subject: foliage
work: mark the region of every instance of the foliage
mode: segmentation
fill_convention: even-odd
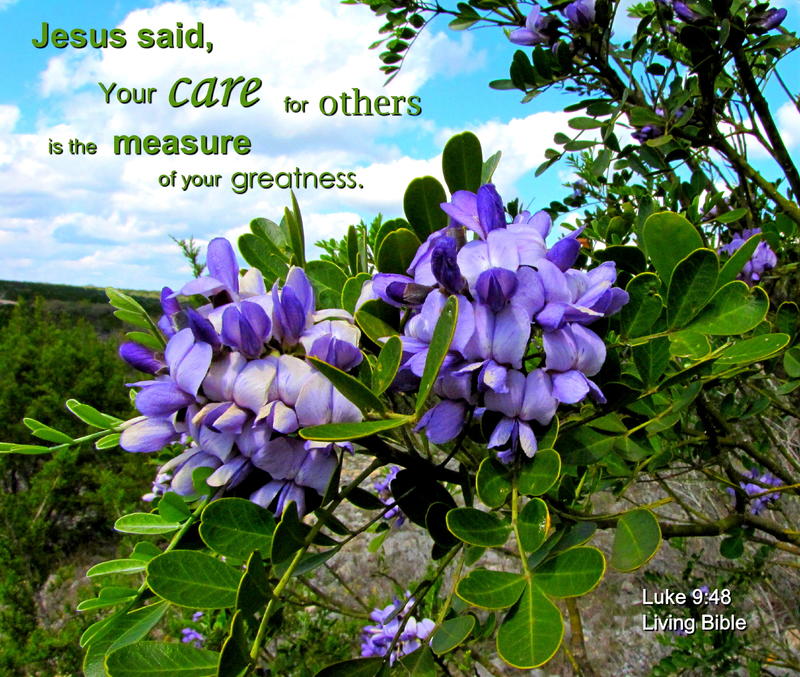
[[[567,155],[581,178],[570,195],[534,215],[502,201],[491,181],[500,155],[485,157],[478,139],[467,131],[450,139],[441,156],[446,187],[432,177],[415,178],[404,192],[404,217],[353,226],[340,242],[321,243],[322,259],[307,262],[302,214],[295,198],[278,221],[256,218],[237,244],[252,269],[242,276],[229,243],[212,240],[207,257],[209,275],[183,287],[186,303],[165,295],[158,321],[130,295],[107,291],[118,318],[141,329],[121,351],[130,364],[158,378],[138,384],[139,419],[121,421],[74,401],[69,407],[94,430],[78,439],[33,420],[27,427],[54,446],[5,443],[0,452],[36,455],[71,449],[80,439],[159,455],[165,461],[153,486],[154,510],[121,516],[115,527],[142,539],[124,557],[96,566],[89,574],[120,576],[79,608],[110,610],[83,634],[86,675],[150,674],[157,667],[188,675],[254,675],[283,665],[272,649],[292,632],[289,608],[315,577],[354,540],[372,533],[369,549],[378,550],[393,534],[384,517],[398,512],[431,538],[429,567],[417,581],[402,581],[396,602],[372,610],[361,657],[325,667],[318,675],[431,674],[481,657],[482,642],[490,642],[508,666],[536,668],[563,652],[576,671],[591,672],[577,601],[602,585],[608,566],[624,574],[644,568],[668,540],[695,559],[686,542],[702,544],[733,564],[701,584],[689,564],[681,579],[686,585],[738,585],[739,595],[769,567],[792,566],[774,553],[797,555],[798,449],[777,436],[797,429],[798,323],[796,267],[800,180],[759,88],[798,39],[788,32],[773,33],[786,14],[763,5],[662,2],[632,8],[640,26],[631,42],[611,42],[617,2],[583,0],[541,8],[504,0],[476,0],[451,7],[403,0],[365,0],[372,11],[386,17],[383,71],[393,75],[418,32],[439,15],[449,15],[454,31],[488,24],[510,29],[506,36],[521,46],[496,90],[521,89],[527,102],[551,86],[575,96],[569,129],[556,135],[540,173]],[[652,671],[660,675],[698,666],[705,655],[721,673],[744,667],[755,673],[768,662],[799,669],[786,646],[751,652],[735,636],[711,634],[684,641]],[[216,615],[204,645],[147,639],[162,617],[198,609]],[[765,146],[782,180],[767,180],[746,157],[748,136]],[[554,216],[585,207],[567,236],[546,244]],[[364,618],[363,602],[346,585],[341,614]],[[374,470],[392,464],[375,496],[367,487]],[[563,643],[566,621],[574,631],[569,646]],[[608,548],[597,532],[612,534]]]
[[[11,675],[36,670],[52,673],[77,671],[81,656],[75,646],[86,620],[69,612],[68,620],[61,621],[63,600],[54,592],[75,575],[75,557],[88,541],[98,548],[116,541],[111,526],[116,515],[129,508],[140,492],[136,458],[109,455],[86,444],[56,452],[52,457],[0,455],[3,483],[0,507],[3,523],[0,541],[0,565],[4,573],[0,587],[0,642],[5,648],[0,659],[0,671]],[[101,340],[88,323],[48,313],[40,300],[34,303],[22,302],[15,306],[0,332],[0,410],[3,438],[18,438],[29,433],[19,420],[34,417],[77,435],[83,426],[64,409],[63,400],[68,393],[127,415],[130,404],[122,386],[128,375],[117,358],[115,341]],[[65,623],[55,634],[51,623]]]

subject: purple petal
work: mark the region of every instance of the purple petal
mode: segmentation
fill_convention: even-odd
[[[520,422],[518,428],[518,437],[520,446],[527,457],[533,457],[537,449],[537,441],[531,428],[526,422]]]
[[[556,373],[552,375],[553,391],[554,396],[561,402],[567,404],[571,404],[579,402],[588,394],[590,389],[588,379],[579,371],[575,370],[571,370],[563,373]]]
[[[526,376],[524,399],[520,411],[520,418],[528,421],[535,420],[543,425],[547,425],[554,417],[559,401],[554,397],[551,377],[542,369],[536,369]]]
[[[233,400],[241,407],[246,408],[254,413],[258,412],[267,401],[270,388],[276,376],[276,358],[269,357],[264,359],[251,361],[241,371],[236,378],[233,389]]]
[[[156,358],[154,352],[146,347],[134,342],[123,342],[119,348],[119,355],[123,360],[136,369],[145,373],[153,374],[157,373],[166,366],[164,362]]]
[[[514,370],[509,370],[506,378],[507,392],[503,393],[488,390],[485,394],[485,404],[487,409],[499,412],[510,418],[516,418],[519,414],[521,410],[525,393],[526,379],[525,375],[518,371]]]
[[[142,389],[136,396],[136,407],[143,415],[152,417],[161,418],[167,417],[194,402],[194,397],[184,392],[171,382],[153,382],[153,384]]]
[[[211,346],[205,343],[196,343],[188,352],[178,365],[176,370],[171,372],[172,377],[180,388],[195,397],[210,367],[213,354]]]
[[[549,370],[562,371],[568,371],[574,368],[577,357],[577,349],[571,332],[566,328],[555,331],[544,333],[542,338],[546,356],[546,362],[545,366]]]
[[[477,205],[478,220],[487,234],[490,232],[499,228],[504,228],[506,224],[502,200],[493,184],[484,184],[478,190],[476,199]]]
[[[515,418],[503,417],[497,424],[489,439],[487,446],[492,449],[503,446],[509,441],[515,428],[517,425],[517,421]]]
[[[132,425],[124,430],[121,435],[120,444],[127,452],[151,452],[158,451],[168,444],[176,440],[178,436],[171,422],[166,419],[152,419],[148,418]]]
[[[428,439],[435,444],[440,444],[448,442],[455,438],[463,428],[466,416],[467,406],[463,401],[442,400],[426,413],[417,425],[416,430],[425,428]]]
[[[239,268],[235,253],[230,243],[224,238],[216,238],[210,241],[207,250],[206,263],[210,276],[221,282],[231,292],[238,294],[239,288]]]

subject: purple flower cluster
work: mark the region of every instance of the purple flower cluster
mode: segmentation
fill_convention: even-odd
[[[752,286],[758,283],[765,271],[774,268],[777,264],[777,255],[766,242],[762,240],[758,244],[753,254],[738,275],[738,279],[745,281],[748,285]],[[761,232],[761,228],[746,229],[741,233],[733,233],[732,240],[719,248],[719,252],[731,255],[741,247],[748,239]]]
[[[365,626],[362,631],[362,640],[361,653],[362,657],[382,657],[386,655],[414,601],[407,591],[405,604],[395,597],[391,604],[382,609],[374,609],[369,616],[377,624]],[[418,649],[429,638],[435,627],[434,621],[426,618],[418,621],[415,617],[411,616],[407,620],[390,657],[390,663],[394,663],[398,658],[409,654]]]
[[[578,229],[548,249],[544,242],[553,224],[547,212],[521,212],[511,224],[507,223],[502,201],[492,183],[480,187],[477,193],[457,190],[451,202],[441,205],[450,218],[449,226],[431,234],[419,249],[406,275],[376,274],[370,292],[390,304],[411,309],[412,315],[403,328],[404,356],[395,386],[413,390],[423,372],[432,335],[448,295],[456,295],[460,304],[453,339],[434,388],[441,400],[421,418],[418,428],[424,428],[430,441],[437,444],[453,440],[462,430],[470,412],[477,406],[498,415],[499,420],[489,440],[489,447],[501,450],[500,458],[508,463],[520,447],[527,456],[533,456],[538,445],[530,423],[549,424],[559,404],[576,404],[590,394],[598,401],[605,402],[602,391],[588,378],[598,373],[607,355],[603,340],[586,326],[619,310],[628,300],[627,292],[613,286],[617,273],[613,262],[606,262],[587,272],[572,268],[581,248]],[[477,236],[467,243],[467,229]]]
[[[253,502],[281,513],[289,501],[295,501],[300,514],[306,513],[308,499],[324,492],[337,464],[333,445],[304,441],[294,435],[302,427],[328,423],[361,421],[361,412],[333,388],[332,384],[303,358],[309,354],[347,371],[360,363],[363,357],[357,346],[360,335],[349,314],[342,310],[315,311],[314,292],[302,268],[291,268],[282,288],[276,282],[268,292],[257,269],[241,274],[230,242],[220,238],[210,242],[207,254],[208,275],[191,281],[176,294],[166,287],[162,293],[163,316],[158,324],[168,341],[163,354],[157,354],[136,343],[125,343],[119,354],[134,367],[156,378],[131,384],[139,389],[135,403],[142,416],[131,421],[121,436],[121,445],[130,452],[152,452],[179,441],[186,449],[161,467],[153,490],[154,495],[169,489],[181,495],[193,494],[192,473],[199,468],[209,468],[208,484],[249,497]],[[178,304],[177,296],[203,295],[209,302],[196,309]]]
[[[781,480],[768,472],[761,474],[756,469],[752,469],[745,477],[751,481],[743,481],[739,483],[740,488],[743,490],[748,498],[757,496],[750,505],[749,510],[752,515],[758,515],[771,503],[777,501],[780,496],[780,492],[764,493],[771,487],[780,487],[783,483]],[[733,487],[727,487],[726,492],[735,498],[737,492]]]
[[[393,505],[383,516],[386,521],[396,518],[393,526],[399,527],[403,525],[405,521],[405,516],[396,503],[394,497],[391,492],[391,483],[401,469],[397,466],[391,466],[385,476],[375,482],[373,486],[381,502],[388,506]]]
[[[534,3],[526,19],[524,27],[516,29],[509,34],[509,39],[512,43],[524,46],[532,46],[540,44],[551,46],[557,42],[560,36],[559,31],[563,24],[559,19],[551,14],[544,14],[540,5]],[[594,0],[575,0],[562,9],[570,27],[578,31],[588,31],[595,22],[595,11]]]
[[[182,629],[181,634],[182,632],[181,643],[192,643],[197,648],[202,648],[205,638],[201,633],[194,629],[189,627],[187,627]],[[192,614],[192,621],[196,623],[200,621],[204,616],[204,612],[199,611]]]

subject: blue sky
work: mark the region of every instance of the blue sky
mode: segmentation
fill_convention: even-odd
[[[299,191],[309,241],[341,235],[349,224],[375,215],[400,216],[403,188],[413,176],[439,172],[439,152],[450,133],[469,128],[480,135],[486,155],[502,149],[505,157],[495,178],[503,197],[519,196],[535,209],[559,195],[570,172],[565,164],[535,180],[531,177],[554,133],[564,128],[570,115],[560,111],[566,101],[555,93],[521,106],[519,93],[490,91],[488,81],[505,76],[514,49],[496,29],[453,34],[441,24],[418,41],[403,73],[384,91],[376,52],[367,50],[379,23],[365,8],[346,7],[333,0],[271,0],[59,2],[52,0],[0,0],[0,137],[0,278],[151,289],[180,283],[189,273],[168,235],[206,240],[218,235],[237,236],[255,216],[278,219],[289,197],[287,191],[255,189],[239,196],[230,191],[228,176],[235,171],[356,171],[364,190]],[[199,50],[143,50],[132,44],[123,49],[34,49],[30,40],[40,35],[43,20],[53,28],[124,28],[130,37],[141,27],[193,26],[200,19],[215,47],[211,55]],[[254,148],[248,157],[119,157],[111,152],[114,134],[247,134]],[[316,101],[323,95],[336,95],[354,87],[369,95],[418,95],[424,110],[420,117],[382,118],[325,117],[319,114],[288,115],[282,111],[285,95]],[[237,76],[262,78],[262,102],[250,108],[172,109],[166,102],[167,89],[179,77]],[[153,105],[105,104],[97,81],[133,87],[157,86]],[[222,174],[221,189],[159,188],[157,177],[174,169],[180,174]],[[74,138],[98,142],[99,152],[92,158],[47,155],[48,140]],[[794,150],[800,142],[800,122],[788,109],[782,122]],[[784,102],[771,92],[777,107]],[[793,16],[786,26],[798,28]]]

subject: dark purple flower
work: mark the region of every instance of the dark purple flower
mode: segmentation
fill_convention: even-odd
[[[146,347],[134,342],[123,342],[119,348],[119,354],[121,358],[134,368],[145,373],[156,374],[166,367],[166,363],[156,357],[154,352]]]
[[[457,191],[453,194],[451,202],[441,204],[442,210],[446,213],[457,223],[473,231],[483,239],[491,232],[499,228],[504,228],[506,224],[502,201],[493,184],[485,184],[478,189],[477,194],[466,190]]]
[[[581,31],[585,31],[592,27],[595,20],[595,13],[594,0],[575,0],[567,6],[563,10],[571,25]]]
[[[534,420],[544,425],[550,422],[555,414],[558,402],[554,396],[551,379],[543,369],[535,369],[526,376],[519,371],[510,370],[507,376],[508,391],[503,393],[488,391],[485,396],[486,409],[504,414],[491,436],[488,444],[489,448],[508,448],[508,453],[498,455],[506,463],[513,459],[519,446],[527,457],[532,457],[537,449],[537,441],[529,423]]]
[[[637,129],[631,133],[631,137],[643,144],[650,139],[654,139],[664,135],[664,130],[660,126],[649,124]]]
[[[475,287],[479,301],[489,307],[494,313],[498,313],[505,308],[512,296],[516,293],[518,286],[518,279],[516,273],[504,268],[490,268],[479,275]]]
[[[777,265],[777,255],[763,239],[757,246],[754,252],[737,277],[752,286],[758,283],[764,273]],[[742,233],[733,233],[732,240],[719,248],[719,252],[733,255],[748,239],[761,232],[761,228],[745,229]]]
[[[396,503],[391,490],[391,483],[401,469],[397,466],[391,466],[385,476],[375,482],[373,486],[381,502],[385,505],[392,506],[388,511],[383,514],[383,519],[388,520],[394,519],[394,527],[400,527],[405,521],[405,516]]]
[[[783,482],[780,479],[768,472],[761,474],[755,469],[751,469],[746,478],[754,481],[748,482],[743,481],[739,483],[740,488],[743,490],[747,498],[755,497],[752,501],[749,510],[752,515],[758,515],[771,503],[777,501],[780,497],[780,492],[774,492],[766,493],[771,488],[782,486]],[[726,492],[735,498],[736,490],[731,487],[727,487]]]
[[[395,307],[414,307],[422,304],[433,287],[416,283],[413,279],[404,275],[388,273],[377,273],[372,280],[372,291],[376,297]]]
[[[222,317],[222,337],[226,345],[238,351],[244,356],[251,359],[259,357],[263,351],[265,343],[269,340],[271,329],[271,321],[262,307],[255,303],[242,302],[239,306],[231,305],[226,308]]]
[[[688,5],[682,0],[674,0],[672,4],[673,12],[683,21],[687,23],[694,23],[702,19],[702,15],[697,12]]]
[[[390,664],[394,664],[397,659],[411,653],[419,648],[429,637],[435,628],[435,622],[429,619],[423,619],[419,621],[413,616],[408,618],[401,633],[400,628],[413,603],[413,598],[406,592],[407,602],[404,604],[398,599],[383,609],[374,609],[369,618],[376,624],[363,627],[361,653],[362,657],[373,657],[386,656],[395,638],[399,633],[398,640],[390,657]]]
[[[787,15],[787,9],[783,8],[767,8],[769,9],[751,13],[748,19],[748,24],[751,28],[753,33],[758,34],[763,34],[777,27],[783,22]]]
[[[557,28],[559,24],[558,20],[550,16],[541,14],[541,7],[537,4],[533,4],[532,8],[526,19],[525,27],[516,29],[509,34],[509,40],[515,44],[525,46],[532,46],[543,43],[546,44],[552,44],[557,37]]]
[[[581,248],[581,244],[577,239],[583,231],[585,227],[581,227],[560,240],[547,252],[546,258],[557,266],[563,272],[569,269],[576,261]]]
[[[442,236],[436,240],[431,252],[431,269],[435,278],[445,292],[457,295],[463,291],[466,283],[460,271],[457,261],[457,245],[454,238],[447,236]]]
[[[182,634],[181,643],[190,643],[197,648],[201,648],[206,638],[196,630],[187,627],[182,629]]]

